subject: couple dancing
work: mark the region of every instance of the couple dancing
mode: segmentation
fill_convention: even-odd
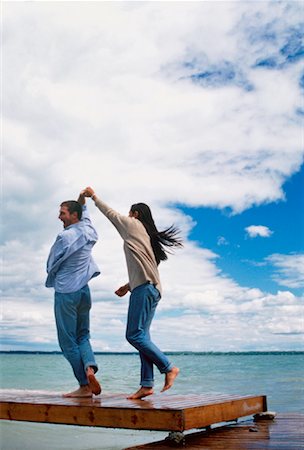
[[[161,297],[161,286],[158,269],[159,262],[167,259],[166,248],[182,246],[177,229],[172,226],[161,232],[157,230],[149,207],[144,202],[132,205],[128,216],[122,215],[112,209],[99,198],[90,186],[81,192],[77,201],[65,201],[60,205],[59,218],[63,223],[64,230],[59,233],[50,251],[47,263],[47,274],[46,286],[55,288],[55,317],[59,344],[65,358],[69,361],[79,385],[79,389],[63,395],[66,397],[91,397],[100,394],[101,387],[95,375],[98,369],[89,339],[89,314],[91,306],[91,299],[88,281],[101,273],[92,258],[91,251],[98,238],[97,233],[90,220],[86,204],[86,198],[91,198],[97,207],[113,224],[124,241],[124,249],[128,272],[129,281],[114,292],[120,297],[130,292],[126,337],[129,343],[138,350],[141,362],[140,388],[127,398],[132,399],[140,399],[153,394],[154,379],[153,372],[154,364],[165,377],[162,392],[172,387],[179,370],[151,340],[149,330],[158,303]]]

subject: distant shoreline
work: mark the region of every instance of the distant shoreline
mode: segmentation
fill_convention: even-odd
[[[287,355],[304,355],[304,351],[295,351],[289,350],[291,351],[237,351],[233,352],[229,351],[205,351],[201,352],[193,351],[167,351],[163,352],[168,355],[187,355],[191,356],[200,355],[212,356],[227,355]],[[41,355],[62,355],[61,351],[43,351],[37,350],[33,351],[19,350],[13,350],[1,351],[0,349],[0,354],[14,354],[27,355],[25,354],[34,355],[36,354]],[[137,352],[103,352],[97,351],[93,353],[96,355],[117,355],[121,356],[126,355],[126,356],[133,355],[137,355]]]

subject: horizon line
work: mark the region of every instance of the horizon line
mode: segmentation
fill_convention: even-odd
[[[165,354],[174,355],[206,355],[245,354],[304,354],[304,350],[252,350],[244,351],[246,350],[234,351],[185,351],[179,350],[181,351],[164,351]],[[57,350],[52,351],[34,350],[0,350],[0,354],[39,354],[62,355],[62,352]],[[134,351],[135,352],[103,351],[95,351],[94,354],[97,355],[138,355],[138,352]]]

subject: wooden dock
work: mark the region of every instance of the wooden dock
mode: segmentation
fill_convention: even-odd
[[[78,398],[62,398],[59,393],[32,391],[0,391],[0,418],[6,420],[78,425],[87,426],[144,430],[182,431],[206,427],[213,424],[230,421],[242,417],[260,413],[267,410],[266,396],[208,395],[204,394],[198,395],[171,395],[165,394],[153,395],[142,400],[126,400],[127,394],[102,394],[93,398],[82,399]]]
[[[252,420],[247,420],[240,423],[211,429],[194,433],[186,434],[183,443],[182,448],[186,450],[195,450],[199,449],[214,450],[291,450],[304,450],[304,414],[292,413],[277,414],[275,420],[266,420],[255,422]],[[169,440],[164,440],[148,444],[130,447],[124,450],[167,450],[172,449],[172,444]]]

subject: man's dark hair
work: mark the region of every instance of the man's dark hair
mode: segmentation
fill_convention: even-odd
[[[70,214],[76,212],[77,214],[78,219],[81,220],[82,216],[82,207],[80,203],[76,201],[72,200],[68,200],[70,201],[66,201],[62,202],[60,206],[66,206]]]
[[[181,247],[183,246],[181,238],[179,236],[179,231],[176,227],[172,226],[163,231],[158,231],[154,222],[151,211],[148,205],[142,203],[138,203],[131,206],[131,211],[134,213],[136,210],[138,213],[138,218],[143,224],[150,238],[151,243],[157,264],[158,265],[162,260],[166,260],[168,250],[164,247]]]

